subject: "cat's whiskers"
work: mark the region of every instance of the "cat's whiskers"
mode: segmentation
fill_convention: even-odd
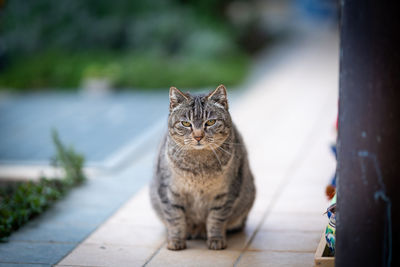
[[[182,152],[185,150],[187,149],[185,148],[189,145],[185,144],[183,146],[179,147],[178,146],[178,145],[175,146],[179,148],[174,152],[175,153],[171,156],[173,157],[177,156]]]
[[[222,146],[224,144],[231,145],[244,146],[243,144],[238,143],[224,142],[223,144],[222,142]]]
[[[208,141],[210,143],[214,143],[214,138],[212,137],[206,137],[206,141]]]
[[[217,146],[217,149],[221,150],[221,151],[226,153],[230,155],[231,155],[233,154],[229,152],[221,147],[222,146]]]
[[[210,143],[209,146],[214,154],[219,163],[221,169],[222,171],[222,165],[220,160],[217,154],[211,145]]]

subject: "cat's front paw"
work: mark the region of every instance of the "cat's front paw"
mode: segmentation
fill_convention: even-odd
[[[223,238],[212,238],[212,237],[207,240],[207,242],[208,248],[212,250],[218,250],[225,249],[227,247],[227,243],[225,239]]]
[[[167,243],[167,248],[170,250],[182,250],[186,248],[186,241],[181,239],[169,239]]]

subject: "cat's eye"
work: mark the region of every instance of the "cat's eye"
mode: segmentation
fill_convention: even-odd
[[[214,119],[210,120],[209,119],[206,123],[207,126],[211,126],[215,124],[216,120]]]
[[[191,123],[187,121],[182,121],[181,124],[186,127],[190,127],[191,125]]]

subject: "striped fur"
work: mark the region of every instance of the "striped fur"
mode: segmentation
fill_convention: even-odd
[[[168,131],[163,140],[159,153],[155,174],[152,181],[151,190],[151,198],[152,204],[157,214],[167,227],[167,247],[172,250],[185,249],[187,238],[206,238],[209,249],[223,249],[227,246],[226,241],[226,232],[232,230],[239,230],[243,228],[249,211],[255,198],[255,190],[252,174],[250,170],[245,147],[241,137],[231,120],[229,112],[225,87],[220,86],[208,95],[195,95],[185,94],[172,87],[170,91],[170,112],[168,122]],[[209,120],[216,120],[212,127],[204,124]],[[190,127],[183,126],[182,121],[190,122]],[[195,140],[194,136],[204,136],[200,141]]]

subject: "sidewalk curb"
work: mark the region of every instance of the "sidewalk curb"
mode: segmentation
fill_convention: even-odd
[[[164,133],[165,125],[165,119],[161,119],[155,123],[138,136],[132,139],[125,145],[101,162],[90,162],[85,163],[84,172],[88,178],[93,178],[98,176],[112,173],[128,167],[130,163],[133,163],[136,159],[150,150],[154,150],[159,146],[160,138]],[[62,174],[62,169],[51,166],[50,163],[40,161],[36,162],[31,162],[17,163],[13,164],[13,162],[0,162],[0,182],[19,181],[37,181],[42,177],[46,177],[50,178],[55,177],[60,177]]]

